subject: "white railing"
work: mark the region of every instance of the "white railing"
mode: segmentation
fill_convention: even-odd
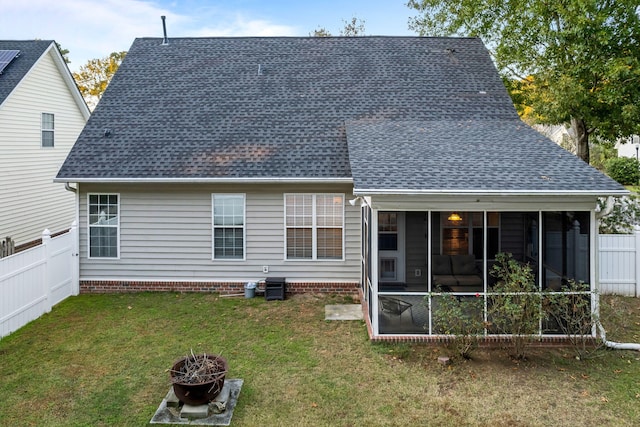
[[[598,268],[599,274],[600,292],[603,294],[613,294],[640,297],[640,230],[636,230],[634,234],[626,235],[619,234],[613,235],[598,235],[598,252],[599,260]]]
[[[78,295],[79,291],[77,256],[77,230],[75,222],[68,232],[53,238],[48,230],[44,230],[42,237],[42,244],[7,257],[0,259],[0,338],[6,336],[51,310],[52,306],[72,295]]]

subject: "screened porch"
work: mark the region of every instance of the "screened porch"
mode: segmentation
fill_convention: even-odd
[[[481,299],[484,308],[473,314],[487,321],[487,307],[491,304],[496,277],[491,273],[498,253],[509,253],[520,263],[530,265],[538,292],[559,293],[572,280],[584,284],[579,297],[591,299],[590,308],[597,302],[592,293],[594,272],[591,262],[594,243],[594,213],[590,211],[523,211],[393,210],[373,209],[363,202],[362,211],[362,286],[374,335],[442,335],[433,319],[438,309],[438,297],[446,293],[460,299]],[[552,320],[541,320],[538,334],[547,336],[560,335],[561,331]],[[497,334],[488,326],[485,335]]]

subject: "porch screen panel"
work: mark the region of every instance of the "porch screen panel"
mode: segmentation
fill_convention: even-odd
[[[570,280],[589,282],[590,262],[590,243],[589,239],[590,227],[590,217],[589,212],[543,212],[543,261],[544,287],[553,290],[559,290]]]

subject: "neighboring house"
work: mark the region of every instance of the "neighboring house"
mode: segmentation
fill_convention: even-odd
[[[534,124],[532,127],[559,145],[571,152],[575,153],[575,142],[576,138],[574,134],[573,129],[569,126],[561,124],[559,125],[548,125]]]
[[[629,157],[639,159],[640,157],[640,135],[631,135],[633,136],[623,139],[619,140],[615,145],[618,155],[618,157]]]
[[[68,228],[75,219],[75,194],[66,190],[63,184],[52,181],[89,117],[89,111],[54,41],[32,41],[0,41],[0,169],[0,238],[11,237],[17,245],[38,239],[45,228],[55,233]]]
[[[540,289],[557,289],[568,279],[584,280],[596,289],[596,198],[627,193],[624,188],[521,122],[485,47],[477,38],[365,37],[324,38],[234,38],[136,39],[55,180],[77,186],[80,227],[80,284],[82,292],[157,290],[240,292],[245,282],[277,277],[286,278],[287,292],[361,292],[371,335],[378,339],[410,334],[420,339],[439,334],[423,301],[434,290],[487,298],[493,282],[488,272],[497,252],[511,252],[517,260],[532,263]]]

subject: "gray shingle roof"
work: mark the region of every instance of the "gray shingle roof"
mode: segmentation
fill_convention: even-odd
[[[400,119],[411,118],[419,119],[476,117],[515,118],[515,111],[482,43],[472,38],[359,37],[355,38],[218,38],[170,39],[169,45],[162,45],[162,39],[136,39],[133,45],[59,173],[59,178],[107,179],[112,178],[269,178],[338,178],[351,176],[344,126],[345,120],[368,118]],[[103,137],[106,128],[112,131],[110,138]],[[488,94],[480,97],[478,91],[484,91]]]
[[[554,143],[518,119],[399,121],[395,122],[362,120],[347,123],[347,137],[356,192],[375,192],[379,190],[398,192],[440,193],[445,192],[503,192],[546,193],[616,191],[624,190],[620,185]]]
[[[476,38],[358,37],[304,38],[173,38],[164,46],[161,38],[137,38],[58,174],[57,181],[98,181],[248,179],[353,179],[357,188],[427,189],[432,188],[546,188],[579,190],[592,183],[602,189],[610,189],[613,183],[522,124],[483,43]],[[451,179],[450,170],[465,170],[468,179],[457,183]],[[521,154],[536,152],[539,162]],[[421,127],[431,136],[425,139]]]
[[[47,49],[53,41],[38,40],[26,41],[12,41],[0,40],[0,50],[20,50],[19,56],[13,59],[0,75],[0,106]]]

